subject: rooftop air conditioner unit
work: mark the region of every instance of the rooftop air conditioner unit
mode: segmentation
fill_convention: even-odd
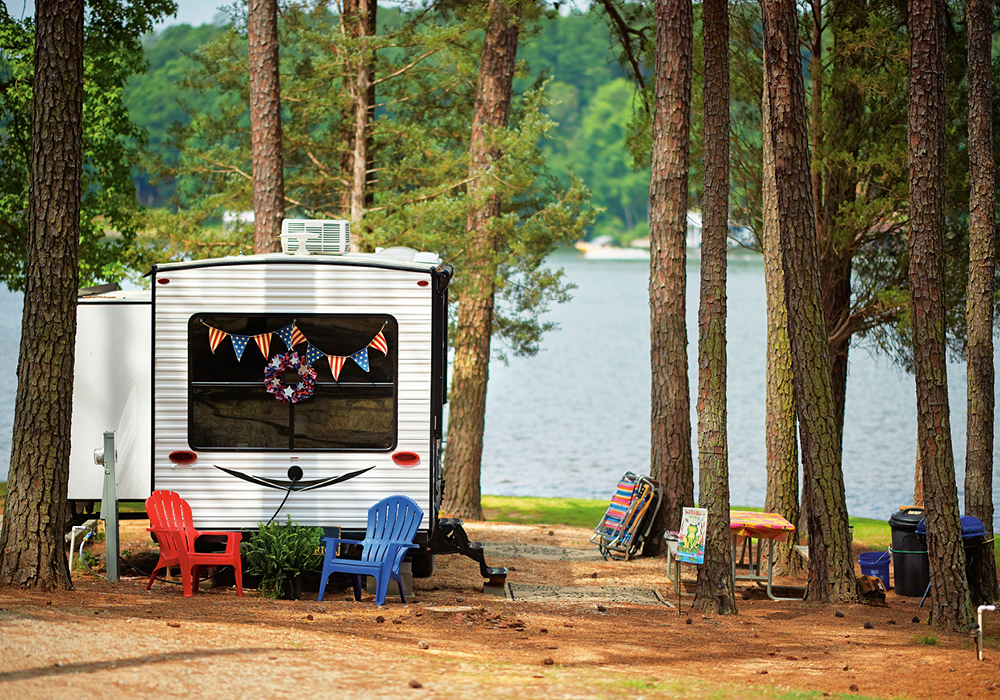
[[[282,223],[281,243],[282,241],[282,253],[298,255],[344,255],[350,251],[350,223],[345,220],[317,220],[285,219]]]

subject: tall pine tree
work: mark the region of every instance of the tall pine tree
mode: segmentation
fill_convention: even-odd
[[[944,0],[911,0],[909,7],[910,55],[909,119],[908,126],[910,207],[909,278],[917,404],[917,439],[924,494],[930,578],[930,615],[932,624],[943,629],[966,631],[972,619],[972,609],[965,571],[965,558],[960,525],[950,426],[944,322],[945,136],[945,43],[946,9]]]
[[[692,73],[693,16],[691,0],[655,0],[656,50],[653,120],[652,171],[650,190],[650,265],[649,292],[651,319],[651,476],[662,484],[664,491],[663,504],[654,521],[643,550],[645,555],[658,555],[665,551],[661,532],[679,527],[682,509],[694,503],[685,301],[686,289],[686,245],[691,85]]]
[[[18,367],[18,380],[6,506],[0,536],[0,584],[45,589],[72,588],[64,547],[65,519],[68,485],[75,347],[82,167],[83,96],[84,0],[36,0],[31,169],[28,220],[29,227],[24,304]]]

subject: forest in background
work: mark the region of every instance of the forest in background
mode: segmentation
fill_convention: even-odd
[[[550,170],[565,177],[570,171],[579,176],[592,193],[591,203],[600,210],[590,236],[608,234],[621,243],[648,236],[649,165],[636,170],[625,141],[632,115],[636,88],[616,59],[616,51],[605,20],[596,9],[584,14],[548,15],[535,22],[526,41],[520,43],[518,59],[528,71],[515,82],[515,91],[524,92],[545,77],[550,78],[548,115],[556,124],[541,147]],[[185,106],[197,112],[211,111],[221,97],[216,93],[201,93],[184,88],[186,78],[198,68],[193,53],[225,32],[226,26],[204,26],[174,25],[142,39],[149,68],[145,74],[131,77],[126,92],[128,109],[135,124],[148,132],[151,156],[167,164],[174,162],[178,153],[170,144],[169,132],[173,123],[187,124],[189,117]],[[175,192],[174,182],[156,182],[146,173],[135,173],[139,204],[151,207],[168,207]],[[379,9],[379,22],[391,24],[400,13],[393,8]]]

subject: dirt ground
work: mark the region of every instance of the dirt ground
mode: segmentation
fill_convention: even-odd
[[[369,594],[358,604],[345,588],[328,591],[326,600],[275,601],[248,589],[240,599],[232,587],[203,588],[194,598],[184,598],[179,586],[161,582],[144,592],[145,580],[130,576],[115,584],[77,572],[72,592],[38,593],[0,588],[0,698],[223,697],[449,698],[500,697],[537,698],[785,698],[790,690],[815,691],[817,696],[860,696],[888,698],[1000,697],[1000,616],[987,614],[985,661],[978,662],[971,639],[931,631],[916,599],[888,594],[885,607],[862,605],[834,607],[798,602],[772,602],[757,588],[739,585],[739,615],[723,617],[690,612],[690,598],[679,609],[662,560],[619,562],[491,558],[490,564],[509,566],[511,585],[589,587],[602,593],[563,600],[522,601],[484,594],[477,564],[460,556],[438,557],[434,576],[414,581],[414,599],[406,606],[393,597],[378,609]],[[589,532],[578,528],[468,522],[469,535],[483,542],[588,549]],[[145,522],[129,521],[122,539],[129,556],[143,558]],[[628,602],[608,591],[619,588],[655,591],[671,605]]]

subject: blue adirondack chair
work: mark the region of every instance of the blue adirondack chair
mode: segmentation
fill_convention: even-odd
[[[325,550],[318,600],[322,602],[328,578],[334,572],[346,573],[351,576],[356,601],[361,601],[361,576],[366,575],[376,577],[376,605],[384,605],[390,579],[398,583],[402,602],[406,603],[400,571],[400,565],[408,549],[419,547],[412,542],[423,516],[423,511],[412,499],[401,495],[386,497],[369,509],[365,539],[360,541],[331,537],[323,538]],[[337,558],[338,544],[362,545],[361,560]]]

